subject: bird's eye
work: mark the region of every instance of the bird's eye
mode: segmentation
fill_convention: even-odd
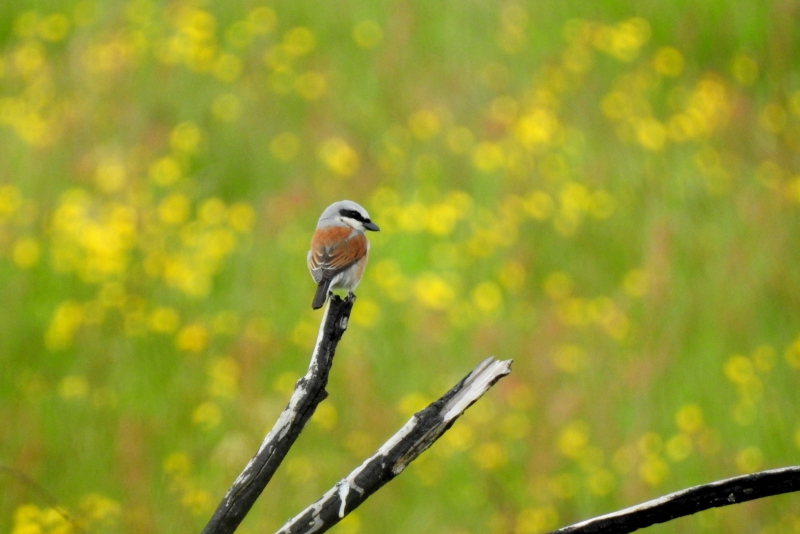
[[[364,218],[359,212],[354,210],[343,209],[339,211],[341,217],[347,217],[361,222],[365,222]]]

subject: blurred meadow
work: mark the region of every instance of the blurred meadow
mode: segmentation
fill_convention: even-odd
[[[341,533],[538,533],[703,482],[799,462],[800,427],[800,3],[795,0],[528,2],[340,2],[18,0],[0,3],[0,460],[44,487],[88,532],[133,533],[198,532],[288,400],[296,379],[305,372],[321,314],[309,309],[314,289],[304,259],[317,217],[329,203],[346,197],[364,205],[379,226],[349,329],[339,346],[326,399],[239,531],[272,532],[361,462],[412,415],[489,355],[515,359],[513,373],[476,404],[432,449],[333,531]],[[647,532],[800,532],[800,496],[787,495],[702,513]],[[0,470],[0,531],[24,534],[76,532],[37,489]]]

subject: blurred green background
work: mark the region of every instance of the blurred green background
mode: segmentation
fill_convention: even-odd
[[[362,204],[379,225],[349,330],[341,341],[325,401],[239,531],[272,532],[361,462],[418,409],[445,391],[487,355],[514,359],[514,370],[409,469],[338,526],[335,532],[538,533],[703,482],[796,463],[800,452],[800,119],[800,3],[789,0],[755,1],[337,2],[18,0],[0,6],[0,463],[41,483],[89,532],[197,532],[283,408],[297,378],[305,371],[321,313],[309,309],[314,290],[304,259],[317,217],[329,203],[346,197]],[[800,497],[787,495],[700,514],[650,529],[654,532],[800,532]],[[0,531],[20,534],[73,532],[39,491],[0,470]]]

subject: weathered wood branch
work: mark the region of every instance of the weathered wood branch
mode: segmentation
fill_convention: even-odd
[[[341,480],[318,500],[286,523],[278,532],[282,534],[318,533],[326,531],[341,520],[380,488],[402,472],[409,463],[415,459],[448,430],[459,416],[501,378],[510,373],[511,360],[500,361],[488,357],[469,374],[439,399],[413,416],[403,427],[371,456],[345,478]]]
[[[612,513],[587,520],[555,531],[550,534],[587,534],[591,533],[616,534],[626,533],[712,508],[730,505],[761,498],[800,490],[800,466],[791,466],[727,479],[686,489]]]
[[[332,294],[326,307],[307,373],[297,381],[294,391],[288,404],[271,430],[264,439],[259,449],[230,487],[202,532],[204,534],[228,534],[234,532],[270,480],[317,407],[329,395],[325,389],[337,345],[347,327],[355,296],[349,296],[344,300]]]

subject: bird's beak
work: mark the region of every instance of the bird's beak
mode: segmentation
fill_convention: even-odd
[[[380,230],[378,226],[374,223],[370,221],[368,221],[362,224],[366,230],[374,231],[378,231]]]

